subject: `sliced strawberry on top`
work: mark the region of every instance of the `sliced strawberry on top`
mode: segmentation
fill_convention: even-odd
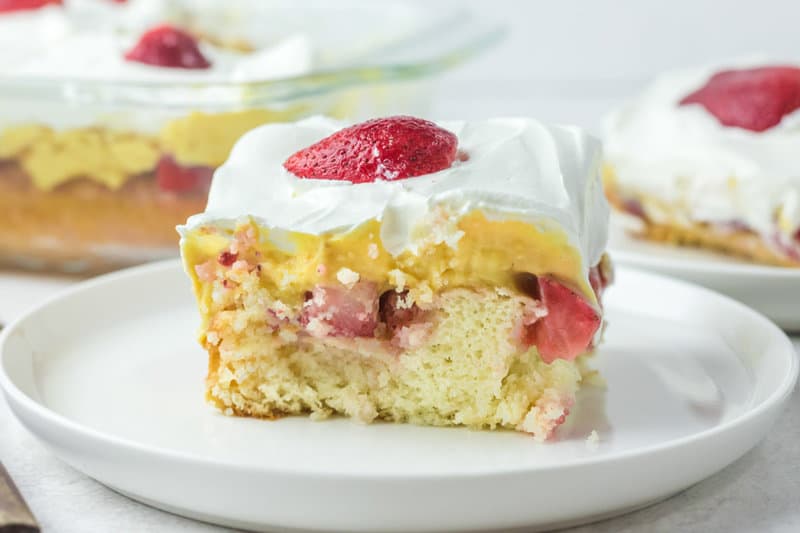
[[[376,284],[365,281],[359,281],[349,289],[343,287],[329,286],[317,286],[310,293],[304,305],[301,322],[312,336],[320,337],[331,336],[358,337],[373,337],[378,321],[378,296]]]
[[[704,86],[682,99],[679,105],[702,104],[722,125],[737,127],[756,132],[764,131],[780,123],[784,116],[800,108],[800,68],[784,66],[769,66],[749,69],[722,71],[712,76]]]
[[[159,161],[156,171],[156,175],[157,185],[161,190],[180,193],[195,192],[204,192],[208,190],[214,172],[214,168],[203,166],[184,166],[179,164],[170,156],[163,156]]]
[[[379,180],[397,180],[437,172],[451,166],[457,155],[458,139],[454,134],[427,120],[406,116],[396,116],[376,119],[345,128],[318,142],[293,154],[284,163],[284,167],[296,176],[302,178],[348,181],[354,183],[364,183]]]
[[[207,69],[212,65],[199,49],[198,43],[194,36],[185,31],[170,25],[163,24],[146,31],[140,38],[136,45],[124,55],[125,59],[150,65],[173,68],[192,69]]]
[[[601,323],[601,319],[597,312],[586,301],[583,297],[557,281],[544,277],[539,277],[539,292],[548,314],[527,326],[523,334],[523,343],[530,345],[535,345],[541,357],[547,364],[557,359],[572,360],[588,349]]]
[[[0,0],[0,13],[4,13],[18,11],[23,11],[39,9],[48,5],[63,5],[63,0]]]

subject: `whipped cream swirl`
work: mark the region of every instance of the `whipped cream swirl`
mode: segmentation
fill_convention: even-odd
[[[678,213],[695,221],[715,223],[742,223],[766,237],[789,243],[800,226],[800,110],[788,115],[775,127],[760,133],[723,125],[700,104],[678,106],[683,97],[704,85],[713,74],[721,70],[785,63],[761,61],[757,64],[742,63],[711,68],[700,68],[665,74],[658,78],[638,97],[607,117],[604,125],[606,159],[612,166],[622,190],[637,191],[666,201],[683,209]],[[648,212],[648,216],[658,219],[659,213]]]
[[[457,215],[480,209],[490,218],[523,220],[547,229],[560,228],[584,258],[584,271],[599,261],[606,245],[608,209],[599,178],[600,143],[574,127],[548,126],[531,119],[509,118],[470,122],[442,122],[438,125],[458,135],[460,150],[468,153],[468,159],[439,172],[401,180],[355,184],[339,181],[299,179],[283,168],[282,164],[291,154],[324,138],[344,127],[343,123],[319,117],[291,124],[270,124],[253,130],[240,139],[227,162],[216,171],[205,213],[194,216],[178,230],[182,233],[204,224],[232,225],[239,216],[252,216],[272,229],[271,237],[278,240],[281,230],[317,234],[345,231],[371,219],[382,221],[382,244],[392,254],[415,249],[414,229],[425,222],[440,205]]]

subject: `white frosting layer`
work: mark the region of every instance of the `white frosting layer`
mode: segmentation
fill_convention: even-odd
[[[295,35],[281,41],[274,46],[248,53],[241,53],[225,50],[205,42],[198,43],[201,51],[212,65],[206,69],[188,69],[160,67],[126,60],[124,54],[135,45],[140,35],[126,35],[113,30],[103,30],[91,32],[74,33],[24,63],[19,63],[10,72],[23,77],[81,79],[90,80],[144,82],[248,82],[294,76],[310,71],[312,51],[310,42],[305,35]]]
[[[428,221],[436,206],[445,206],[459,214],[481,208],[490,218],[521,219],[548,228],[557,227],[563,230],[584,259],[584,271],[598,262],[606,246],[608,209],[599,179],[600,144],[574,127],[547,126],[532,119],[514,118],[469,122],[446,122],[439,124],[458,136],[460,149],[468,154],[469,159],[440,172],[403,180],[356,184],[339,181],[299,179],[283,168],[283,162],[293,153],[320,140],[343,127],[343,123],[316,117],[293,124],[273,124],[260,127],[246,134],[235,146],[228,161],[216,171],[206,212],[192,217],[179,229],[182,233],[203,224],[229,225],[243,215],[255,216],[262,223],[274,229],[318,234],[349,229],[371,219],[382,220],[382,241],[388,252],[396,254],[416,246],[411,230]]]
[[[199,43],[201,50],[211,64],[211,68],[198,70],[160,67],[125,60],[124,53],[132,48],[144,31],[165,21],[181,26],[211,28],[216,19],[226,13],[218,3],[216,12],[204,3],[201,9],[186,11],[186,1],[156,0],[130,0],[121,4],[105,0],[66,0],[65,6],[50,6],[36,10],[0,14],[0,77],[55,80],[83,80],[155,83],[192,83],[197,94],[205,94],[197,84],[223,82],[249,82],[301,75],[312,71],[314,50],[308,37],[303,34],[289,35],[273,42],[261,36],[258,49],[251,53],[241,53],[221,48],[205,41]],[[66,105],[61,101],[44,102],[37,98],[28,102],[17,99],[0,101],[0,129],[16,124],[39,123],[59,130],[99,125],[156,134],[166,121],[186,114],[186,110],[155,106],[147,110],[122,109],[101,105]],[[254,34],[253,23],[242,12],[232,9],[242,20],[225,20],[222,26],[226,38],[241,40]],[[241,92],[243,101],[247,98],[248,92],[245,86]]]
[[[69,34],[70,30],[69,22],[61,6],[52,5],[36,10],[0,13],[0,68],[4,74],[20,64],[24,64],[41,53],[45,53],[48,48]]]
[[[703,68],[662,75],[638,97],[608,117],[605,124],[605,149],[607,161],[612,165],[621,188],[642,192],[683,207],[691,220],[721,223],[742,222],[763,235],[774,237],[777,229],[783,241],[788,242],[800,226],[800,111],[785,117],[781,123],[762,133],[722,125],[701,105],[678,106],[682,98],[704,85],[713,73],[723,69],[753,66],[740,64],[732,67]],[[648,211],[648,216],[659,216]]]

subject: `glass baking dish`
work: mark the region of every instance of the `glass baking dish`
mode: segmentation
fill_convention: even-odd
[[[176,225],[204,209],[208,187],[214,169],[224,161],[236,140],[249,129],[270,122],[292,121],[318,113],[350,120],[397,113],[425,114],[431,97],[430,84],[435,75],[470,58],[503,36],[504,28],[476,19],[468,12],[433,9],[418,2],[308,2],[240,0],[235,2],[186,1],[169,4],[200,32],[204,21],[238,20],[238,36],[259,36],[267,24],[275,35],[304,31],[315,44],[314,68],[307,74],[264,81],[232,82],[146,82],[66,75],[49,78],[0,74],[0,266],[77,273],[97,272],[177,254]]]

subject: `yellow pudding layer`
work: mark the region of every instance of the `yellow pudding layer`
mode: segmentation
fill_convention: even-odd
[[[421,302],[430,301],[433,294],[448,289],[475,287],[506,288],[516,292],[514,274],[521,272],[553,276],[579,291],[591,302],[596,303],[595,294],[586,281],[581,256],[561,229],[544,229],[523,221],[489,219],[480,211],[474,211],[452,223],[450,235],[460,235],[456,243],[433,237],[421,240],[417,253],[406,251],[394,257],[383,248],[380,237],[381,223],[373,219],[345,233],[314,235],[273,230],[275,234],[251,220],[243,221],[233,229],[224,229],[217,226],[201,226],[184,236],[181,246],[186,268],[193,281],[203,317],[207,319],[211,306],[212,286],[200,280],[195,267],[206,265],[217,269],[217,259],[222,251],[234,251],[238,258],[261,266],[261,283],[277,299],[290,306],[301,305],[306,291],[319,284],[342,283],[342,271],[350,278],[357,274],[358,278],[375,282],[381,292],[390,289],[408,289],[414,299]]]
[[[27,125],[5,129],[0,136],[0,159],[16,159],[37,188],[46,191],[74,178],[85,177],[114,189],[121,187],[129,177],[153,170],[160,156],[161,150],[157,139],[135,133],[119,132],[98,128],[86,128],[58,131],[43,126]]]
[[[216,167],[223,163],[236,141],[247,131],[267,122],[295,120],[308,110],[299,105],[276,111],[263,109],[211,114],[196,112],[168,122],[158,135],[116,130],[97,126],[71,129],[61,131],[35,124],[12,126],[0,132],[0,159],[16,159],[38,189],[48,191],[63,183],[76,178],[86,178],[105,185],[111,189],[118,189],[132,176],[152,171],[162,154],[170,154],[180,163],[187,166],[198,165]]]

